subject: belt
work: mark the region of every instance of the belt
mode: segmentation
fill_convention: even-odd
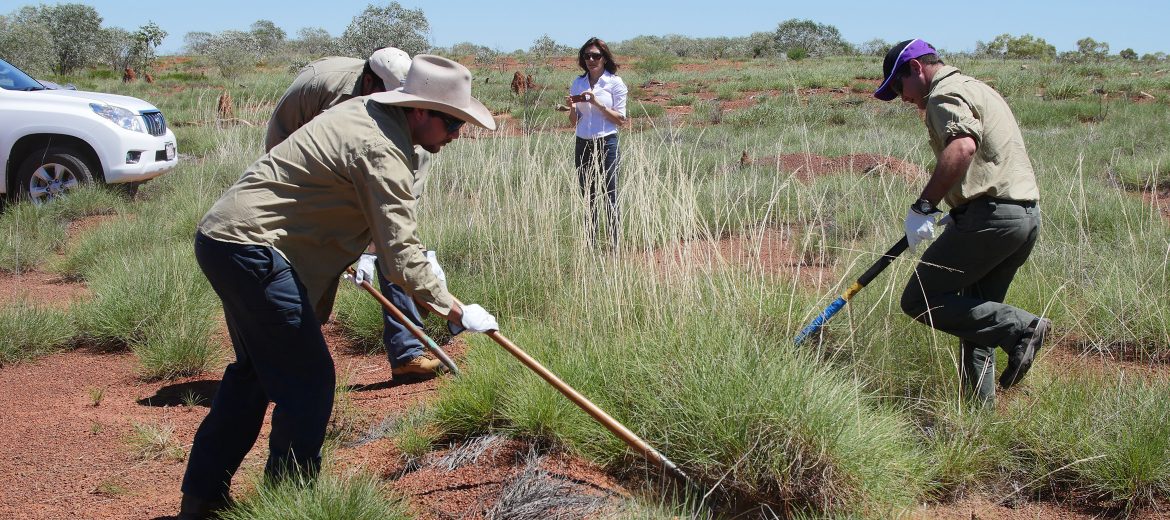
[[[965,204],[964,204],[952,209],[957,210],[965,210],[969,205],[977,203],[985,204],[988,203],[1014,205],[1026,208],[1034,207],[1037,205],[1037,201],[1033,200],[1019,200],[1005,199],[994,197],[984,195],[970,200]]]

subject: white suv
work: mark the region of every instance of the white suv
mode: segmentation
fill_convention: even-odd
[[[14,66],[0,58],[0,194],[14,195],[41,203],[81,184],[98,181],[108,183],[132,183],[152,178],[174,168],[178,161],[175,138],[159,109],[144,101],[133,97],[81,91],[49,89]]]

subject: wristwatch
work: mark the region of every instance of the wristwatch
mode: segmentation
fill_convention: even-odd
[[[924,198],[918,198],[911,206],[911,210],[921,215],[929,215],[941,212],[937,207],[928,200]]]

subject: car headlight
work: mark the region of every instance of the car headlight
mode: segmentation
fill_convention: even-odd
[[[140,132],[145,132],[141,119],[137,114],[126,109],[117,106],[95,103],[90,103],[90,106],[96,114],[109,120],[115,124],[128,130]]]

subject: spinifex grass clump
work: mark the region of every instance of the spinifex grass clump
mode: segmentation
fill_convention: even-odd
[[[44,271],[50,269],[48,263],[53,253],[61,250],[65,244],[67,227],[70,221],[93,215],[112,214],[124,209],[125,203],[117,193],[94,186],[83,186],[70,192],[66,196],[41,205],[34,205],[28,202],[21,202],[9,205],[0,216],[0,271],[17,273],[37,269]]]
[[[1080,374],[1074,376],[1065,375],[1034,383],[1033,396],[1013,402],[1009,417],[1016,434],[1012,440],[1030,480],[1029,489],[1068,490],[1074,495],[1111,504],[1122,504],[1128,509],[1150,503],[1170,493],[1170,400],[1165,399],[1170,387],[1165,378],[1147,380],[1103,375],[1091,376]]]
[[[153,249],[138,251],[132,256],[110,258],[99,263],[89,281],[95,298],[84,306],[82,331],[86,338],[101,345],[128,346],[139,358],[143,376],[149,379],[172,377],[198,373],[210,367],[216,361],[219,349],[212,335],[215,327],[214,315],[218,309],[218,301],[188,250],[164,245]]]
[[[23,301],[0,308],[0,367],[52,353],[63,349],[72,343],[76,329],[70,313],[66,310],[42,307],[35,307]]]
[[[59,223],[51,223],[52,211],[45,206],[35,206],[30,203],[23,203],[8,206],[0,217],[0,236],[4,237],[0,245],[0,270],[12,273],[19,273],[32,270],[40,266],[58,248],[64,244],[66,235],[64,226]]]
[[[407,514],[405,502],[389,496],[387,491],[376,476],[362,473],[343,475],[333,474],[331,469],[325,469],[319,477],[312,481],[294,476],[275,483],[267,482],[258,485],[253,492],[242,498],[229,509],[220,513],[218,518],[225,520],[282,520],[294,518],[362,520],[406,520],[412,517]]]

